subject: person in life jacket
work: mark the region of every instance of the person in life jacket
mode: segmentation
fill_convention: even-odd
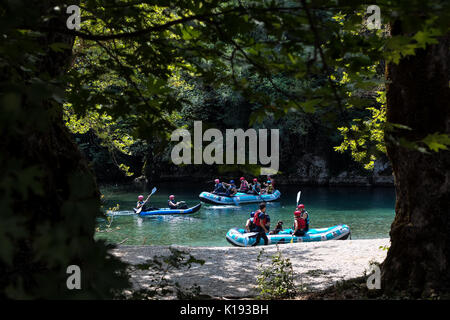
[[[245,178],[243,177],[241,177],[240,180],[240,186],[238,190],[239,192],[246,193],[249,191],[249,185]]]
[[[144,197],[143,195],[139,195],[138,197],[138,201],[136,207],[136,209],[138,209],[144,205],[145,201],[144,202]]]
[[[230,180],[230,182],[228,184],[224,182],[223,183],[223,184],[226,189],[226,195],[230,196],[234,196],[237,192],[236,186],[234,182],[234,180]]]
[[[224,183],[221,183],[219,179],[215,179],[214,181],[215,183],[214,190],[210,193],[221,195],[226,195],[226,189],[223,184]]]
[[[251,193],[256,194],[258,194],[258,196],[261,192],[261,186],[256,177],[255,179],[254,177],[253,182],[251,186]]]
[[[274,192],[274,188],[273,188],[271,180],[266,181],[268,182],[263,183],[263,186],[265,186],[265,189],[263,189],[263,193],[266,194],[272,194]]]
[[[270,181],[273,188],[275,191],[275,180],[270,176],[268,176],[268,180]]]
[[[293,230],[294,228],[293,235],[298,236],[303,236],[305,233],[306,224],[306,220],[302,215],[301,211],[296,210],[294,213],[294,225]]]
[[[251,212],[250,217],[247,221],[245,227],[246,232],[253,232],[255,231],[254,218],[255,212]]]
[[[264,241],[264,245],[268,245],[268,239],[266,234],[270,231],[266,228],[267,222],[266,207],[266,203],[262,202],[264,203],[260,203],[259,208],[260,209],[255,212],[253,224],[254,223],[255,225],[255,232],[258,232],[255,243],[252,245],[254,246],[258,245],[262,237]]]
[[[148,211],[158,209],[151,206],[149,201],[148,201],[151,195],[148,196],[146,200],[144,200],[144,196],[143,195],[139,195],[138,197],[138,201],[136,207],[136,209],[142,208],[143,206],[142,211]]]
[[[309,230],[309,226],[310,222],[309,219],[309,215],[305,208],[304,204],[299,204],[297,208],[297,211],[300,211],[306,222],[305,232],[307,232]]]
[[[187,204],[183,201],[177,202],[175,202],[175,196],[170,194],[168,202],[168,207],[171,209],[185,209],[187,208]]]

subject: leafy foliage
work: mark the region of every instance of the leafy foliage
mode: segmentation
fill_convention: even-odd
[[[259,298],[264,299],[280,299],[291,298],[299,292],[294,282],[294,272],[289,258],[283,258],[278,246],[277,247],[277,253],[271,257],[271,262],[270,266],[261,265],[259,268],[260,273],[257,277],[258,288],[260,292]],[[256,260],[260,262],[263,254],[263,250],[261,250]]]
[[[344,139],[340,146],[334,148],[336,151],[343,152],[350,149],[352,156],[355,160],[364,164],[365,169],[371,170],[374,166],[374,162],[376,158],[376,154],[385,153],[386,151],[384,144],[384,135],[386,119],[385,92],[378,92],[379,96],[377,100],[379,107],[372,107],[366,108],[373,114],[365,120],[361,119],[353,119],[353,124],[347,127],[342,127],[338,128]]]

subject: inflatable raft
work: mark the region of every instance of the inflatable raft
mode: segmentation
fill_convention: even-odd
[[[287,243],[310,242],[333,240],[344,240],[350,237],[351,234],[349,226],[343,224],[327,228],[311,229],[303,236],[291,236],[292,229],[285,229],[274,235],[267,235],[269,240],[268,244],[282,244]],[[244,229],[233,228],[228,231],[226,235],[226,240],[234,246],[246,247],[254,245],[256,241],[256,232],[246,233]],[[264,245],[264,241],[262,238],[258,245]]]
[[[281,195],[280,191],[276,190],[272,194],[254,195],[253,194],[239,193],[239,192],[235,195],[231,197],[229,196],[219,195],[208,192],[203,192],[199,195],[200,201],[211,204],[228,205],[245,204],[254,203],[258,203],[263,201],[268,202],[275,201],[279,199]]]
[[[160,215],[173,215],[178,214],[182,215],[185,214],[189,214],[197,212],[200,208],[201,207],[201,203],[200,203],[195,206],[185,209],[180,209],[160,208],[155,210],[149,211],[141,211],[139,215],[141,216]],[[132,209],[136,212],[136,208]]]

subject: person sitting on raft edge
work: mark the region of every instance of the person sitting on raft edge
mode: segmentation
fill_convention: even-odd
[[[232,197],[230,196],[234,196],[237,192],[236,186],[234,182],[234,180],[230,180],[229,184],[228,184],[224,182],[223,181],[223,185],[226,189],[226,195]]]
[[[306,224],[306,219],[304,219],[304,217],[301,211],[296,210],[294,213],[294,226],[293,228],[294,230],[292,234],[295,236],[302,236],[305,234]]]
[[[249,184],[244,177],[241,177],[240,180],[240,186],[238,190],[239,192],[243,193],[247,193],[249,190]]]
[[[297,207],[297,211],[300,211],[306,222],[305,232],[307,232],[309,229],[309,215],[305,208],[304,204],[299,204]]]
[[[261,192],[261,186],[256,177],[255,179],[254,177],[253,182],[250,187],[251,187],[251,190],[247,193],[251,193],[259,195]]]
[[[138,197],[138,201],[136,205],[136,209],[138,209],[144,205],[145,201],[144,202],[144,197],[143,195],[139,195]]]
[[[276,226],[275,229],[269,232],[270,235],[278,234],[279,232],[283,230],[283,221],[278,221]]]
[[[168,207],[171,209],[186,209],[187,207],[186,203],[184,201],[176,202],[175,201],[175,196],[170,194],[168,202]]]
[[[254,224],[254,218],[255,212],[251,212],[250,217],[247,221],[245,226],[245,230],[247,233],[251,232],[255,232],[255,228],[256,226]]]
[[[142,208],[143,206],[142,211],[148,211],[156,209],[157,208],[153,208],[150,204],[149,201],[148,201],[151,195],[150,194],[144,202],[144,197],[143,195],[139,195],[138,197],[138,201],[136,205],[136,209]]]
[[[268,182],[263,183],[263,186],[265,186],[265,189],[263,189],[263,193],[266,194],[272,194],[274,192],[274,188],[273,188],[271,180],[266,181]]]
[[[266,233],[268,233],[268,231],[266,227],[267,222],[266,217],[267,219],[266,212],[266,203],[262,202],[259,206],[259,210],[256,211],[254,216],[255,232],[258,232],[255,243],[251,246],[257,246],[259,243],[261,238],[265,239],[264,240],[264,245],[268,245],[268,239]]]
[[[227,191],[223,184],[224,183],[221,183],[219,179],[215,179],[214,181],[215,183],[214,190],[210,193],[221,195],[226,195],[226,191]]]

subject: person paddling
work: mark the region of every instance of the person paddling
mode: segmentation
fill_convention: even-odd
[[[223,184],[224,183],[221,183],[219,179],[215,179],[214,181],[215,183],[214,190],[210,193],[221,195],[225,195],[226,191],[226,189]]]
[[[138,201],[136,207],[137,211],[138,210],[142,207],[141,211],[147,211],[153,209],[148,201],[151,196],[151,193],[144,202],[144,197],[143,195],[139,195],[138,197]]]
[[[145,204],[144,197],[143,195],[139,195],[138,197],[138,201],[136,205],[136,209],[139,209],[140,208]],[[148,201],[148,198],[147,199]]]
[[[184,209],[188,207],[184,201],[176,202],[175,201],[175,196],[170,194],[168,202],[168,207],[171,209]]]
[[[266,219],[266,205],[264,202],[259,204],[259,210],[256,211],[254,216],[255,232],[258,232],[255,243],[251,246],[257,246],[259,243],[261,238],[265,239],[264,240],[264,245],[268,245],[268,239],[266,233],[268,233],[268,231],[266,227],[267,222]]]
[[[230,180],[229,184],[223,182],[223,184],[226,189],[226,195],[229,196],[234,196],[237,192],[236,186],[234,182],[234,180]]]
[[[261,192],[261,186],[257,179],[258,178],[254,178],[253,180],[253,184],[251,186],[253,193],[259,195]]]

